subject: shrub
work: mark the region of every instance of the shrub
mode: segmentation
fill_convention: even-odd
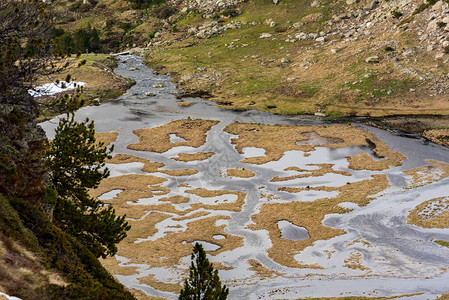
[[[444,22],[441,21],[436,23],[439,28],[443,28],[446,27],[447,24]]]
[[[401,12],[396,9],[391,12],[392,17],[398,19],[403,16],[403,13]]]
[[[166,4],[162,4],[164,5],[160,5],[154,8],[153,11],[154,16],[155,16],[160,19],[166,19],[168,18],[177,12],[177,10],[173,7],[170,6]]]
[[[443,49],[443,50],[445,54],[449,54],[449,46],[445,46]]]

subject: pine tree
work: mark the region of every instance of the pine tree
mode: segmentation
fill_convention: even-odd
[[[98,187],[101,180],[109,176],[109,170],[105,167],[105,159],[110,157],[112,146],[109,150],[101,143],[96,143],[94,124],[87,119],[83,122],[79,123],[74,120],[74,114],[70,113],[66,118],[62,118],[56,130],[56,134],[49,147],[47,163],[51,172],[53,186],[58,195],[53,214],[54,220],[59,227],[77,238],[97,256],[104,258],[108,255],[114,255],[117,251],[116,244],[125,238],[130,227],[125,220],[125,216],[117,217],[113,208],[94,198],[90,197],[88,193],[89,189]]]
[[[206,254],[201,244],[196,243],[193,250],[191,257],[192,260],[190,268],[190,278],[185,280],[184,287],[180,293],[179,299],[182,300],[225,300],[229,294],[229,290],[225,284],[222,288],[217,269],[213,269],[213,264],[207,259]]]

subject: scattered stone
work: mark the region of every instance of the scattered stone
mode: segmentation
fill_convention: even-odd
[[[275,5],[279,4],[280,0],[273,0],[273,2]]]
[[[401,54],[403,55],[401,56],[408,57],[406,58],[416,56],[417,52],[416,54],[416,50],[412,49],[409,49],[405,51]]]
[[[378,56],[372,56],[367,58],[366,57],[365,62],[370,63],[378,63],[380,61],[380,57]]]
[[[190,28],[188,29],[188,33],[194,35],[198,33],[198,29],[195,27]]]
[[[321,6],[321,3],[318,1],[314,1],[313,3],[312,1],[311,7],[312,7],[316,8]]]
[[[259,38],[268,38],[272,37],[272,34],[268,33],[262,33]]]
[[[286,58],[281,58],[280,62],[281,60],[281,63],[285,63],[286,64],[292,62]]]

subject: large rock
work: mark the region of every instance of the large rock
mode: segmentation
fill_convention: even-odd
[[[365,62],[370,63],[378,63],[380,61],[380,57],[378,56],[371,56],[367,58],[366,57]]]
[[[268,38],[272,37],[272,34],[268,33],[262,33],[259,38]]]

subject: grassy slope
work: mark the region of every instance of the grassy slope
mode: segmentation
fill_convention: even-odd
[[[323,0],[320,7],[311,7],[312,0],[283,0],[276,6],[269,0],[252,0],[241,4],[238,9],[242,14],[232,19],[218,19],[223,24],[233,21],[247,22],[241,29],[229,30],[207,39],[200,39],[187,34],[188,28],[212,21],[203,18],[201,12],[178,13],[166,20],[158,19],[152,9],[132,9],[131,4],[124,0],[100,0],[96,6],[83,12],[64,13],[67,7],[78,1],[56,0],[54,6],[59,15],[60,26],[68,30],[94,25],[99,30],[102,41],[106,44],[115,39],[123,49],[132,47],[134,43],[143,48],[150,40],[159,44],[150,48],[146,55],[151,66],[162,72],[171,74],[182,88],[210,92],[213,96],[211,100],[224,104],[223,107],[234,109],[256,109],[285,114],[310,114],[322,112],[330,116],[380,116],[403,115],[407,118],[389,119],[389,124],[404,130],[424,134],[425,129],[441,127],[441,122],[425,115],[449,115],[449,104],[446,93],[437,93],[440,88],[434,81],[443,81],[449,70],[447,63],[435,60],[435,52],[428,52],[419,42],[417,33],[427,26],[430,8],[412,17],[413,9],[409,7],[402,17],[394,18],[386,9],[366,35],[361,34],[357,40],[347,40],[335,26],[326,24],[333,16],[363,8],[371,1],[363,0],[349,7],[344,0]],[[329,41],[324,44],[311,40],[292,43],[284,41],[299,32],[316,33],[321,31],[338,33],[328,37]],[[417,70],[419,74],[430,77],[423,80],[402,71],[411,68]],[[416,49],[416,57],[406,58],[401,53],[408,49]],[[362,20],[352,19],[346,22],[358,26],[366,24],[369,17]],[[373,64],[365,62],[366,58],[374,55],[380,56],[380,62]],[[272,33],[274,38],[259,39],[261,33]],[[159,30],[163,36],[151,40],[152,34]],[[296,29],[291,25],[302,20],[304,25]],[[320,14],[316,20],[309,22],[305,20],[316,14]],[[270,19],[278,24],[271,28],[266,21]],[[409,124],[417,115],[424,116],[417,122]],[[281,63],[281,58],[288,58],[292,63]],[[395,0],[386,3],[400,3]],[[396,57],[402,66],[398,67]],[[255,21],[258,25],[249,25]],[[374,9],[369,16],[376,13]]]
[[[26,201],[14,198],[8,198],[0,194],[0,290],[23,299],[133,299],[132,295],[106,271],[92,253],[70,236],[51,224],[41,211],[32,206]]]
[[[404,31],[397,35],[380,30],[373,34],[374,39],[362,38],[356,41],[345,42],[337,35],[333,37],[332,45],[321,45],[313,41],[304,41],[293,43],[285,42],[289,35],[294,36],[297,31],[318,32],[326,29],[325,23],[332,15],[344,12],[347,8],[340,2],[322,1],[324,7],[312,8],[309,1],[284,0],[277,7],[267,0],[252,0],[241,7],[243,13],[234,20],[251,22],[256,21],[258,25],[243,25],[242,29],[226,31],[222,35],[200,40],[192,37],[186,40],[191,43],[186,47],[186,41],[152,49],[148,56],[153,65],[166,67],[166,71],[178,73],[180,76],[198,73],[197,67],[207,67],[219,71],[224,76],[218,80],[218,86],[209,86],[210,82],[187,82],[185,86],[209,90],[216,96],[214,100],[232,103],[231,108],[253,108],[279,113],[312,113],[321,110],[333,116],[352,115],[365,115],[378,116],[396,114],[448,114],[449,107],[442,96],[428,97],[431,83],[419,81],[395,68],[391,59],[392,55],[384,49],[392,39],[403,45],[414,46],[416,42],[412,32]],[[431,71],[432,58],[422,53],[420,60],[412,64],[425,72]],[[288,27],[313,13],[321,13],[322,17],[297,29]],[[377,64],[366,63],[364,59],[373,55],[379,55],[382,61]],[[259,39],[260,33],[272,33],[276,39]],[[279,25],[271,27],[263,22],[270,18]],[[443,65],[431,72],[443,73],[447,71]],[[401,21],[391,18],[386,21],[386,27],[390,23],[397,24]],[[293,62],[285,65],[279,61],[283,56]],[[337,54],[331,53],[331,49],[341,49]],[[236,47],[228,49],[232,42]],[[260,54],[260,58],[251,58]],[[308,66],[301,66],[305,61]]]
[[[64,80],[69,73],[72,77],[72,81],[80,81],[86,83],[83,90],[82,98],[86,105],[93,104],[116,97],[122,94],[134,84],[133,80],[126,79],[117,75],[112,72],[118,62],[112,56],[104,54],[84,54],[77,58],[73,58],[68,69],[61,73],[54,74],[49,78],[45,77],[35,84],[38,85],[48,83],[49,81]],[[50,118],[63,112],[55,106],[42,106],[40,119]],[[38,99],[40,103],[52,103],[56,99],[52,96]],[[79,62],[86,60],[85,65],[79,66]],[[74,90],[67,92],[74,93]]]

